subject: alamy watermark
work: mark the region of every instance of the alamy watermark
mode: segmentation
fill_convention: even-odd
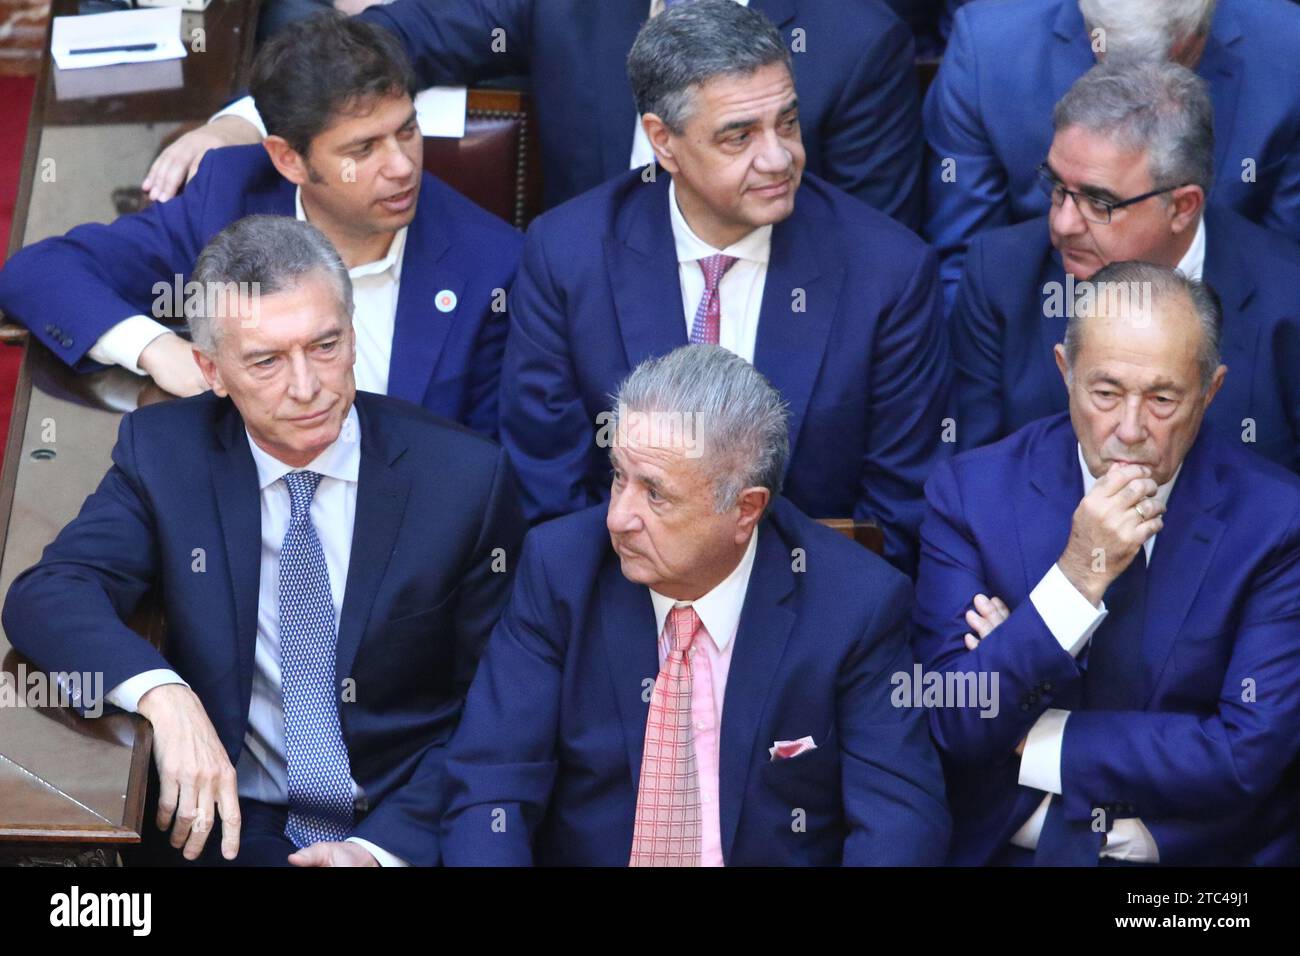
[[[13,672],[0,671],[0,708],[32,708],[84,706],[84,715],[98,718],[103,712],[103,672],[48,672],[37,670],[28,671],[25,664],[19,663]]]
[[[955,708],[978,708],[980,718],[997,718],[1000,711],[999,692],[999,673],[995,672],[924,671],[920,663],[915,663],[911,672],[901,671],[892,674],[890,681],[894,688],[891,694],[891,704],[896,707]]]
[[[621,403],[616,410],[601,411],[596,417],[597,430],[596,445],[601,448],[633,446],[683,449],[686,458],[700,458],[703,453],[704,416],[695,412],[667,411],[636,411]]]

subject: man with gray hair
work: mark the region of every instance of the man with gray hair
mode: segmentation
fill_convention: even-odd
[[[351,278],[328,239],[308,223],[284,216],[253,216],[226,227],[200,253],[193,276],[205,289],[191,318],[196,360],[211,392],[139,410],[124,417],[107,476],[34,567],[17,577],[5,601],[2,624],[13,645],[46,669],[102,672],[107,702],[147,718],[154,732],[156,823],[186,860],[284,866],[436,864],[444,754],[480,652],[505,600],[522,524],[505,455],[490,441],[408,403],[355,389]],[[167,646],[156,649],[123,624],[148,590],[157,589],[167,618]],[[159,846],[150,862],[179,862],[178,854]]]
[[[597,421],[613,388],[640,362],[690,342],[719,344],[750,362],[772,382],[789,406],[791,456],[784,483],[791,501],[811,516],[874,520],[885,532],[887,558],[906,571],[913,569],[923,481],[948,446],[943,441],[949,374],[946,330],[941,321],[934,255],[914,234],[805,170],[805,154],[790,52],[773,26],[758,12],[727,0],[700,0],[671,7],[644,25],[628,59],[628,72],[657,165],[612,180],[536,220],[528,231],[521,270],[513,287],[501,392],[502,441],[519,471],[530,521],[577,511],[608,497],[607,464]]]
[[[933,864],[947,852],[949,824],[938,762],[919,710],[893,705],[893,677],[913,673],[907,626],[912,591],[907,580],[874,554],[807,518],[781,494],[788,439],[785,404],[749,362],[718,346],[687,345],[639,365],[625,380],[605,421],[612,474],[610,502],[539,526],[527,537],[512,600],[491,638],[447,762],[448,803],[442,846],[448,864],[693,866]]]
[[[1300,241],[1300,7],[1284,0],[977,0],[958,9],[943,62],[925,98],[923,117],[927,151],[927,205],[924,235],[939,248],[945,303],[952,308],[968,243],[982,231],[1042,216],[1049,204],[1038,188],[1036,169],[1050,147],[1052,107],[1094,63],[1116,59],[1163,59],[1194,69],[1206,81],[1214,107],[1216,202],[1268,228]]]
[[[931,711],[931,729],[945,761],[955,824],[952,862],[1091,866],[1115,861],[1185,865],[1292,864],[1300,858],[1300,478],[1202,424],[1232,373],[1220,363],[1218,302],[1204,285],[1165,265],[1124,261],[1094,274],[1095,294],[1081,293],[1053,356],[1068,394],[1068,411],[1031,423],[998,444],[956,456],[929,481],[916,602],[917,656],[926,669],[998,674],[1003,706],[992,720],[961,708]]]
[[[959,451],[995,441],[1038,418],[1065,410],[1068,398],[1052,357],[1053,345],[1061,341],[1074,300],[1104,264],[1139,259],[1178,269],[1189,278],[1204,279],[1222,300],[1224,360],[1232,371],[1206,419],[1211,428],[1293,470],[1300,470],[1300,300],[1300,246],[1249,221],[1222,204],[1212,190],[1214,158],[1213,110],[1205,82],[1189,70],[1174,63],[1105,61],[1076,82],[1054,110],[1055,135],[1037,175],[1049,211],[1045,217],[984,233],[972,242],[952,318],[953,353],[957,370],[955,418]]]

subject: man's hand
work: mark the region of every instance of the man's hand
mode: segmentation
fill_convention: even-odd
[[[975,650],[981,641],[1008,617],[1010,612],[1004,602],[996,596],[989,598],[982,594],[977,594],[974,599],[973,608],[965,613],[966,621],[974,633],[967,633],[963,639],[968,650]]]
[[[292,865],[303,867],[375,867],[379,866],[375,857],[359,844],[350,842],[317,842],[295,852],[287,858]]]
[[[1158,487],[1146,465],[1113,465],[1080,503],[1074,514],[1068,545],[1057,563],[1067,578],[1094,606],[1099,606],[1107,588],[1124,571],[1147,540],[1162,529],[1165,506],[1154,497]]]
[[[153,201],[162,202],[174,197],[196,172],[201,160],[208,150],[225,146],[251,144],[261,142],[261,135],[257,128],[242,118],[227,114],[181,136],[156,158],[142,184],[142,189]]]
[[[166,684],[151,689],[139,701],[137,711],[151,722],[154,734],[154,752],[161,783],[157,819],[160,831],[172,827],[171,846],[182,850],[185,859],[194,860],[200,855],[218,814],[222,823],[222,854],[228,861],[235,858],[239,850],[241,822],[236,783],[236,772],[198,697],[184,684]]]
[[[199,394],[207,390],[208,386],[193,355],[193,345],[174,333],[167,333],[156,337],[141,353],[137,363],[161,389],[173,395],[183,397]]]

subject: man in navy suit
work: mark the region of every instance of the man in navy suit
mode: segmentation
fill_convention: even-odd
[[[157,822],[186,859],[259,865],[432,865],[439,860],[438,824],[444,756],[482,647],[504,603],[522,524],[506,457],[491,441],[407,403],[355,390],[351,282],[333,247],[313,226],[285,216],[254,216],[227,227],[199,256],[194,280],[217,293],[191,320],[197,360],[212,392],[139,410],[123,418],[110,472],[36,564],[16,579],[5,601],[3,624],[13,645],[46,669],[100,672],[107,702],[150,720],[159,781]],[[150,587],[158,590],[167,621],[167,646],[160,652],[123,624]],[[80,700],[78,706],[96,712],[104,701]]]
[[[654,161],[642,134],[625,68],[626,55],[642,23],[665,8],[663,0],[399,0],[366,8],[360,17],[394,30],[414,63],[422,86],[475,84],[484,80],[525,73],[531,78],[543,166],[546,207],[553,207],[629,169]],[[913,67],[914,45],[907,27],[877,0],[738,0],[763,13],[780,31],[787,50],[792,48],[810,170],[912,228],[919,228],[923,204],[920,100]],[[157,198],[169,196],[212,143],[254,143],[256,117],[244,105],[184,138],[160,155],[143,186]]]
[[[272,213],[309,220],[332,240],[349,269],[355,290],[359,389],[403,398],[494,436],[500,365],[506,329],[505,292],[515,272],[521,240],[515,231],[421,170],[423,144],[412,105],[413,75],[400,47],[386,30],[338,15],[329,15],[292,26],[261,50],[253,66],[252,87],[275,132],[262,146],[218,151],[206,158],[198,175],[181,196],[107,225],[84,225],[20,251],[0,273],[0,308],[24,324],[64,362],[81,370],[114,363],[150,375],[167,391],[184,396],[206,388],[186,342],[159,319],[182,319],[186,279],[200,250],[219,230],[247,214]]]
[[[671,9],[647,23],[629,57],[629,71],[658,166],[627,174],[539,218],[530,228],[517,281],[511,291],[511,323],[502,378],[502,439],[519,471],[527,515],[533,521],[585,508],[608,496],[608,463],[599,443],[599,420],[610,394],[637,363],[691,341],[719,343],[750,361],[771,381],[791,407],[791,458],[785,485],[791,501],[809,515],[875,520],[886,532],[886,556],[904,570],[913,568],[924,481],[943,450],[949,367],[933,254],[913,233],[805,171],[799,106],[783,41],[761,15],[727,0],[701,0]]]
[[[1218,308],[1212,292],[1173,269],[1145,263],[1118,263],[1100,270],[1093,279],[1106,293],[1079,300],[1055,359],[1069,391],[1069,412],[1036,421],[996,444],[958,456],[940,466],[929,483],[916,599],[917,655],[925,670],[948,679],[988,673],[998,679],[1001,707],[991,716],[960,705],[931,710],[931,729],[945,761],[954,825],[953,863],[1096,865],[1100,862],[1191,864],[1296,863],[1300,858],[1300,692],[1300,478],[1201,425],[1206,411],[1232,373],[1219,363]]]
[[[446,764],[447,804],[441,845],[448,865],[914,865],[939,863],[947,850],[949,825],[939,764],[920,711],[893,705],[891,685],[914,667],[908,637],[911,584],[875,555],[806,517],[779,493],[788,444],[785,408],[775,391],[746,361],[717,346],[691,345],[642,364],[623,383],[613,404],[610,454],[613,476],[610,502],[537,527],[527,537],[512,598],[488,645]]]
[[[1207,416],[1208,425],[1293,470],[1300,470],[1300,302],[1300,247],[1216,203],[1205,204],[1211,189],[1214,148],[1212,106],[1203,80],[1177,63],[1105,64],[1093,68],[1071,88],[1054,113],[1055,135],[1040,172],[1041,187],[1052,203],[1047,217],[986,232],[972,241],[952,318],[958,450],[996,441],[1035,419],[1066,410],[1068,397],[1051,355],[1064,334],[1071,294],[1111,261],[1147,261],[1181,269],[1189,278],[1203,278],[1221,298],[1223,357],[1231,372]]]
[[[1037,185],[1036,170],[1049,148],[1051,108],[1100,57],[1166,57],[1194,69],[1208,82],[1216,120],[1216,201],[1265,226],[1300,240],[1300,8],[1283,0],[1164,0],[1159,3],[1116,0],[978,0],[958,9],[943,63],[925,98],[923,117],[927,144],[926,235],[940,251],[946,305],[952,305],[967,243],[980,231],[1044,215],[1049,207]]]

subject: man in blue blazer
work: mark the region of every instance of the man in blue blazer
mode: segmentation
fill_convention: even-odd
[[[908,639],[909,582],[877,556],[812,521],[779,494],[788,445],[785,411],[778,395],[747,362],[717,346],[691,345],[642,364],[624,382],[613,404],[611,501],[535,528],[526,540],[511,603],[491,637],[448,756],[442,846],[448,865],[915,865],[939,863],[947,850],[949,825],[939,764],[920,711],[894,705],[891,687],[914,666]]]
[[[358,387],[410,401],[494,436],[500,365],[506,329],[505,292],[515,272],[521,240],[517,232],[421,170],[423,143],[412,111],[413,76],[399,46],[388,32],[361,21],[329,15],[292,26],[258,52],[251,85],[277,133],[260,146],[214,151],[181,196],[107,225],[89,224],[21,250],[0,273],[0,308],[24,324],[65,363],[86,371],[106,362],[147,373],[172,394],[192,394],[206,388],[185,341],[169,329],[168,320],[182,320],[186,280],[200,250],[220,229],[248,214],[276,214],[308,219],[332,240],[351,272],[356,291]],[[369,110],[354,109],[358,95]]]
[[[402,0],[368,7],[360,17],[395,31],[414,63],[422,86],[476,84],[489,79],[521,74],[530,76],[542,157],[546,207],[554,206],[654,158],[639,130],[637,111],[625,70],[626,55],[642,23],[664,8],[664,0]],[[780,31],[787,49],[795,51],[794,62],[810,170],[914,229],[919,228],[923,204],[920,99],[913,68],[914,46],[909,30],[878,0],[739,0],[764,14]],[[169,195],[224,122],[183,138],[159,158],[143,185],[160,196]],[[251,142],[255,128],[235,120],[236,133],[225,142]],[[234,115],[256,120],[241,107]]]
[[[5,600],[3,623],[11,643],[45,669],[100,672],[107,703],[144,715],[152,724],[158,780],[158,824],[187,859],[259,865],[431,865],[439,861],[438,826],[444,756],[478,657],[504,603],[522,526],[506,457],[491,441],[409,404],[354,389],[350,280],[329,242],[315,228],[287,216],[242,219],[218,235],[199,258],[194,275],[206,288],[233,284],[250,295],[223,300],[193,316],[198,361],[214,390],[199,396],[144,408],[123,418],[110,472],[33,568],[18,576]],[[158,591],[167,621],[167,646],[157,650],[122,623],[151,587]],[[73,701],[93,713],[105,701]]]
[[[1052,106],[1097,60],[1103,40],[1107,55],[1161,55],[1194,68],[1208,82],[1216,120],[1216,201],[1267,227],[1300,240],[1300,9],[1285,0],[1205,0],[1188,20],[1187,4],[1166,6],[1179,16],[1165,21],[1156,5],[1125,0],[977,0],[958,9],[943,63],[926,96],[923,112],[927,157],[925,236],[940,250],[946,304],[951,308],[967,244],[978,232],[1043,215],[1049,206],[1037,187],[1036,172],[1050,145]]]
[[[971,449],[1001,438],[1033,420],[1065,410],[1068,397],[1053,359],[1053,347],[1063,339],[1071,296],[1107,261],[1140,260],[1178,267],[1191,278],[1203,278],[1221,298],[1223,357],[1231,372],[1206,417],[1210,426],[1292,470],[1300,470],[1300,353],[1300,247],[1214,202],[1204,205],[1211,187],[1213,146],[1212,106],[1202,80],[1177,64],[1154,63],[1131,67],[1103,63],[1079,80],[1056,108],[1056,133],[1042,173],[1043,188],[1054,192],[1048,217],[985,232],[972,242],[952,318],[958,450]],[[1111,208],[1111,204],[1144,195],[1146,199]]]
[[[1205,411],[1232,372],[1219,364],[1217,303],[1207,288],[1164,266],[1122,262],[1101,270],[1093,280],[1117,291],[1076,310],[1056,360],[1069,389],[1069,412],[1034,422],[997,444],[963,454],[940,466],[929,483],[916,602],[916,656],[941,685],[986,674],[998,682],[1000,707],[991,715],[948,699],[930,711],[932,732],[944,758],[954,822],[953,863],[1095,865],[1105,862],[1215,865],[1300,862],[1300,599],[1300,478],[1201,425]]]
[[[871,519],[885,529],[887,557],[905,570],[913,567],[924,480],[942,452],[949,367],[932,253],[914,234],[804,170],[799,111],[781,38],[761,16],[727,0],[703,0],[668,10],[646,24],[629,60],[646,128],[660,165],[621,177],[541,217],[529,229],[519,276],[511,292],[511,323],[502,378],[502,438],[520,474],[526,511],[532,521],[586,508],[607,496],[607,467],[598,425],[609,395],[637,363],[691,341],[720,343],[750,361],[775,385],[791,408],[791,459],[785,487],[792,502],[811,516]]]

